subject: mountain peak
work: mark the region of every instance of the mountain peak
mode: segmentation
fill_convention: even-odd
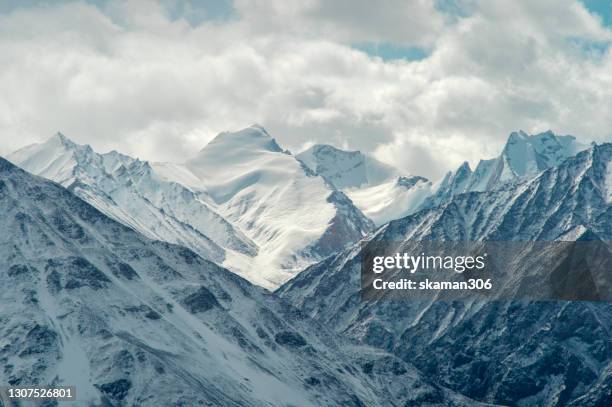
[[[536,146],[539,144],[552,143],[557,143],[566,146],[575,143],[576,139],[574,136],[568,135],[559,135],[550,130],[534,134],[529,134],[522,130],[515,131],[510,133],[503,151],[507,151],[512,146],[518,143],[524,143]]]
[[[575,137],[567,135],[557,135],[550,130],[540,133],[534,135],[530,135],[521,130],[520,131],[511,133],[505,146],[502,153],[502,157],[509,171],[513,174],[507,173],[507,177],[522,177],[528,175],[534,175],[538,172],[550,167],[558,165],[568,157],[572,156],[583,148],[582,144],[577,143]]]
[[[347,154],[350,155],[359,155],[362,153],[356,149],[356,151],[344,150],[338,148],[334,146],[327,144],[316,144],[309,148],[314,154],[327,153]]]
[[[67,154],[73,155],[78,162],[94,154],[94,151],[90,145],[86,144],[78,144],[62,133],[58,131],[58,132],[44,142],[38,145],[38,148],[42,151],[55,152],[56,154],[60,151],[64,151]]]
[[[315,144],[297,155],[296,157],[307,167],[316,174],[322,176],[335,187],[340,189],[360,187],[378,185],[382,183],[391,181],[400,175],[398,170],[377,160],[370,156],[362,153],[358,150],[352,151],[343,150],[328,144]]]
[[[456,174],[462,173],[460,174],[468,173],[468,174],[472,172],[471,168],[468,161],[464,161],[458,168],[455,173]]]
[[[62,132],[58,131],[44,143],[42,144],[52,144],[61,145],[67,148],[72,149],[73,149],[78,146],[76,143],[62,133]]]
[[[550,138],[550,137],[554,137],[556,136],[554,132],[550,129],[546,131],[539,134],[538,135],[538,136]]]
[[[68,139],[63,133],[59,132],[43,142],[25,147],[9,155],[8,159],[23,168],[27,168],[28,171],[47,178],[52,178],[59,183],[68,183],[72,181],[74,177],[74,170],[80,162],[88,162],[92,155],[93,151],[90,146],[81,146]]]
[[[233,132],[221,132],[202,149],[200,153],[214,149],[221,148],[225,150],[225,154],[230,153],[232,150],[237,151],[243,150],[255,151],[284,152],[281,148],[263,127],[257,124],[254,124],[241,130]]]
[[[247,127],[247,128],[256,130],[266,136],[271,138],[271,137],[265,128],[261,125],[257,123],[254,123]]]
[[[51,136],[63,141],[64,140],[68,138],[60,131],[57,131],[54,136]]]
[[[527,139],[530,137],[527,133],[522,130],[517,130],[519,131],[515,131],[511,132],[508,138],[507,143],[514,142]]]

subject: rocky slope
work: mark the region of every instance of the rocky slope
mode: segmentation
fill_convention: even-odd
[[[31,175],[0,158],[0,222],[5,233],[0,236],[0,309],[0,340],[1,382],[10,385],[76,385],[79,406],[178,405],[244,406],[389,406],[434,405],[469,406],[474,402],[438,386],[429,385],[412,366],[383,351],[349,344],[272,294],[182,247],[149,239],[110,218],[59,185]]]
[[[411,361],[432,379],[478,400],[506,405],[605,406],[612,402],[610,375],[612,360],[612,306],[607,302],[540,302],[516,301],[414,302],[362,301],[359,294],[361,245],[355,246],[308,269],[279,289],[278,293],[314,318],[345,335],[359,338],[362,342],[390,351],[402,359]],[[393,221],[378,230],[371,239],[375,241],[437,240],[444,241],[484,240],[517,241],[598,239],[612,241],[612,208],[611,191],[612,144],[603,144],[577,154],[529,179],[504,184],[498,189],[456,195],[440,206],[423,210],[405,218]]]

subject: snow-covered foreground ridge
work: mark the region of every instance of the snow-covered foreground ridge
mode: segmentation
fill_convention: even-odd
[[[27,147],[10,155],[9,160],[28,171],[58,182],[112,218],[151,238],[185,246],[264,287],[273,288],[292,277],[296,272],[360,239],[374,227],[343,193],[334,189],[323,178],[314,175],[289,153],[285,151],[260,126],[253,126],[238,132],[220,134],[192,159],[185,164],[149,163],[114,152],[99,155],[88,146],[77,145],[59,133],[44,143]]]
[[[0,337],[1,383],[12,386],[76,386],[78,406],[267,406],[391,406],[420,405],[423,401],[436,400],[444,405],[469,406],[479,404],[424,380],[416,369],[387,352],[351,343],[309,318],[273,294],[198,256],[195,252],[181,246],[151,240],[107,216],[56,183],[31,175],[0,158],[0,242]]]

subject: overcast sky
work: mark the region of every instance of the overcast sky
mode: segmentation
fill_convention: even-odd
[[[363,150],[406,171],[434,178],[465,160],[472,162],[498,154],[509,132],[520,128],[532,133],[549,129],[562,134],[573,134],[585,141],[612,141],[612,5],[610,1],[532,0],[485,1],[471,0],[410,1],[326,0],[143,1],[68,1],[0,0],[0,155],[60,132],[80,143],[88,143],[101,152],[115,149],[147,160],[183,162],[221,131],[239,129],[258,122],[284,147],[296,152],[313,143],[330,143],[338,147]]]

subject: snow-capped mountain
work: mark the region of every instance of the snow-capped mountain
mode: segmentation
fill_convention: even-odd
[[[440,181],[432,182],[417,176],[398,176],[399,171],[386,171],[390,177],[394,173],[396,178],[375,184],[362,183],[358,188],[355,184],[341,188],[362,212],[380,226],[392,220],[407,216],[424,208],[435,207],[450,200],[454,196],[461,193],[487,191],[498,188],[505,183],[520,181],[534,176],[546,169],[558,165],[564,160],[588,147],[577,142],[573,136],[559,136],[550,131],[534,135],[529,135],[522,131],[511,133],[501,154],[493,159],[481,160],[473,172],[466,161],[456,171],[447,173]],[[311,168],[322,168],[328,179],[350,177],[358,179],[359,170],[366,165],[357,165],[353,169],[343,163],[351,161],[342,159],[343,156],[352,157],[350,152],[339,153],[333,148],[321,148],[323,152],[333,151],[333,154],[315,154],[311,152],[306,156]],[[365,162],[355,159],[357,163]]]
[[[256,247],[251,241],[217,213],[206,200],[206,195],[161,177],[148,162],[138,160],[115,152],[96,154],[90,146],[77,145],[62,134],[57,134],[46,142],[30,146],[16,152],[8,157],[10,161],[32,173],[45,177],[59,183],[112,218],[136,230],[150,238],[183,245],[214,261],[223,262],[228,250],[252,256],[256,254]]]
[[[381,350],[350,344],[269,292],[204,259],[185,247],[152,240],[113,220],[56,183],[29,174],[0,158],[0,223],[4,232],[0,236],[0,300],[1,382],[7,385],[77,386],[78,406],[164,406],[193,405],[226,406],[398,406],[432,404],[467,407],[478,403],[422,380],[419,372],[409,364]]]
[[[403,176],[399,170],[358,151],[347,151],[323,144],[317,144],[295,156],[316,174],[322,176],[335,188],[344,192],[359,209],[378,226],[382,225],[391,220],[400,218],[416,211],[432,193],[432,184],[427,179],[417,176]]]
[[[433,195],[424,206],[435,206],[447,201],[455,195],[460,193],[485,191],[494,189],[507,182],[519,181],[534,176],[548,168],[560,165],[564,160],[589,147],[576,141],[575,137],[567,135],[565,136],[555,135],[551,130],[534,135],[529,135],[522,131],[511,133],[502,152],[498,157],[480,161],[473,172],[468,163],[464,162],[456,171],[448,173],[434,188]]]
[[[60,183],[109,216],[151,238],[185,246],[205,257],[228,267],[240,275],[259,285],[272,288],[292,277],[296,272],[359,239],[373,228],[373,224],[341,193],[330,188],[322,178],[315,176],[301,165],[291,154],[284,152],[262,128],[253,126],[240,132],[221,134],[187,164],[157,163],[152,164],[117,153],[97,154],[88,146],[79,146],[60,134],[43,143],[27,147],[10,155],[9,160],[29,171]]]
[[[465,164],[435,184],[419,176],[397,176],[398,171],[359,152],[348,152],[324,145],[316,145],[296,157],[281,148],[263,128],[255,125],[241,131],[220,134],[195,157],[184,164],[144,162],[118,153],[97,154],[88,146],[79,146],[60,134],[44,143],[27,147],[9,156],[10,160],[29,171],[60,183],[108,215],[151,238],[183,245],[264,287],[275,288],[306,267],[360,239],[374,227],[372,221],[378,226],[428,207],[435,207],[461,193],[484,190],[532,176],[582,148],[572,136],[556,136],[550,132],[529,136],[522,132],[512,133],[501,155],[495,159],[482,161],[474,172]]]
[[[596,303],[584,302],[470,301],[458,302],[428,301],[424,302],[362,301],[360,294],[360,273],[362,248],[361,243],[306,270],[278,290],[279,294],[319,321],[345,335],[360,338],[362,342],[390,351],[403,359],[412,361],[430,377],[463,394],[481,401],[509,405],[601,406],[611,403],[612,387],[610,371],[612,352],[610,337],[612,326],[612,304],[605,302]],[[612,241],[612,202],[609,194],[612,187],[612,144],[602,144],[581,152],[531,178],[504,183],[497,189],[455,195],[438,207],[432,207],[389,223],[367,239],[374,241],[464,241],[473,240],[522,241],[598,239],[604,241]],[[527,260],[522,257],[507,262],[513,264]],[[523,274],[518,273],[515,284],[521,284]],[[458,170],[457,185],[464,178]]]
[[[360,239],[373,228],[372,222],[360,212],[343,193],[334,189],[321,177],[314,174],[290,153],[282,149],[261,126],[254,125],[241,131],[230,133],[221,133],[200,151],[198,155],[186,163],[185,167],[200,180],[214,201],[219,212],[255,242],[259,249],[258,255],[247,265],[236,264],[236,268],[247,267],[255,269],[263,280],[262,285],[275,287],[293,277],[298,271]]]
[[[316,144],[295,156],[315,173],[323,177],[336,188],[341,190],[349,188],[358,188],[374,186],[391,181],[400,175],[398,170],[373,158],[358,151],[345,151],[326,144]]]
[[[328,145],[316,145],[296,156],[315,173],[322,176],[337,189],[344,191],[360,210],[378,226],[382,225],[391,220],[407,216],[424,208],[438,206],[460,193],[491,190],[507,182],[512,182],[532,177],[546,169],[558,165],[567,158],[588,147],[577,142],[573,136],[559,136],[549,131],[530,136],[523,131],[511,133],[501,154],[493,159],[481,160],[473,172],[466,161],[456,171],[447,173],[441,180],[433,183],[424,178],[416,176],[402,176],[399,170],[378,161],[357,151],[344,151]]]

